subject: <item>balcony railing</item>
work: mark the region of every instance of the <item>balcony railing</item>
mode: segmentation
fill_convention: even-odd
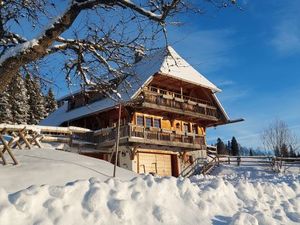
[[[169,108],[170,110],[175,109],[181,110],[183,114],[186,110],[190,112],[204,115],[204,116],[216,119],[218,118],[218,114],[216,106],[212,106],[205,101],[204,100],[196,99],[188,99],[186,96],[178,97],[171,95],[167,94],[163,94],[147,90],[144,90],[143,94],[144,96],[144,102],[153,104]]]
[[[170,146],[174,146],[191,148],[197,148],[197,149],[205,147],[205,136],[189,133],[179,133],[174,131],[157,128],[147,128],[138,126],[131,124],[120,127],[120,139],[127,139],[128,142],[135,142],[147,144],[153,144]],[[95,132],[95,138],[99,145],[109,145],[109,143],[114,144],[116,137],[116,128],[115,127],[111,128],[106,128]]]

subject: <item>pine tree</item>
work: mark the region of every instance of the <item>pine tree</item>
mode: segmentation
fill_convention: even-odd
[[[227,154],[226,146],[225,145],[223,141],[219,138],[217,140],[217,150],[218,154],[223,154],[223,155]]]
[[[254,154],[253,153],[253,149],[251,148],[250,147],[249,156],[253,156]]]
[[[11,123],[12,121],[12,116],[10,100],[8,89],[7,87],[6,90],[2,93],[0,95],[0,123]]]
[[[231,151],[233,156],[238,156],[239,154],[239,146],[237,141],[235,137],[233,137],[231,141]]]
[[[14,78],[9,86],[9,89],[8,89],[11,106],[12,116],[12,123],[17,124],[26,124],[28,119],[28,114],[29,110],[28,101],[27,91],[25,87],[24,81],[21,75],[17,74]]]
[[[44,97],[43,97],[38,79],[32,79],[30,75],[28,74],[27,73],[25,80],[27,91],[28,99],[29,111],[28,124],[38,124],[40,120],[44,119],[46,117],[46,113]]]
[[[274,148],[274,153],[276,157],[279,157],[280,155],[280,151],[278,146],[276,146],[275,150]]]
[[[51,113],[57,109],[57,103],[55,99],[54,92],[53,94],[52,88],[49,88],[47,95],[45,97],[45,106],[47,114],[47,115]]]
[[[232,155],[231,147],[231,143],[229,140],[228,143],[226,146],[227,151],[229,155]]]
[[[289,147],[289,157],[297,157],[297,155],[294,149],[293,148],[291,144]]]

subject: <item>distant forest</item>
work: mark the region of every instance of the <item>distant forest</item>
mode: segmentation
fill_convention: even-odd
[[[218,138],[216,143],[213,145],[217,147],[217,150],[218,154],[222,155],[243,156],[249,156],[268,155],[274,155],[274,151],[270,150],[268,151],[266,150],[256,149],[245,147],[240,145],[235,137],[231,137],[233,138],[225,143],[224,143],[222,139]],[[300,152],[296,152],[292,147],[288,148],[288,147],[282,152],[284,153],[283,157],[300,157]]]

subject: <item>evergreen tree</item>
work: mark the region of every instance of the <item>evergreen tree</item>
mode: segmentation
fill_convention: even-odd
[[[232,155],[231,147],[231,143],[229,140],[228,143],[226,146],[227,151],[229,155]]]
[[[57,109],[57,103],[55,99],[54,92],[53,94],[52,88],[49,88],[47,95],[45,97],[45,106],[47,115],[51,113]]]
[[[0,123],[11,123],[12,121],[12,116],[10,100],[8,89],[7,87],[6,90],[2,93],[0,93]]]
[[[250,147],[249,156],[253,156],[254,154],[253,153],[253,149],[251,148]]]
[[[274,153],[276,157],[279,157],[280,155],[280,151],[278,146],[276,146],[275,150],[274,148]]]
[[[25,80],[26,87],[27,91],[28,99],[29,111],[28,124],[38,124],[40,120],[44,119],[46,115],[45,104],[44,97],[43,97],[38,79],[32,79],[30,75],[28,74],[27,73]]]
[[[290,145],[289,148],[289,157],[297,157],[296,151],[294,150],[292,145]]]
[[[239,154],[239,146],[237,141],[235,137],[233,137],[231,141],[231,152],[233,156],[238,156]]]
[[[217,140],[217,150],[218,154],[223,154],[223,155],[227,154],[226,146],[225,145],[223,141],[219,138]]]
[[[24,81],[21,75],[17,74],[13,79],[8,89],[11,106],[12,116],[12,123],[17,124],[26,124],[28,120],[28,114],[29,110],[28,101],[27,90],[26,90]]]

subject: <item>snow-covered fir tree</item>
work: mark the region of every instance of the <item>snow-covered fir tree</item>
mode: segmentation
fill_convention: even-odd
[[[28,99],[27,92],[24,81],[20,73],[19,75],[14,76],[14,78],[9,86],[8,92],[11,105],[12,117],[12,123],[17,124],[26,124],[28,120],[28,111],[29,113]]]
[[[27,73],[25,80],[26,87],[27,91],[28,101],[29,110],[28,114],[29,114],[27,122],[29,124],[38,124],[40,120],[44,119],[46,117],[46,113],[44,97],[41,91],[40,84],[38,79],[32,79],[30,75],[28,74]]]
[[[10,100],[9,94],[7,89],[2,93],[0,93],[0,123],[11,123],[12,121],[12,116]]]
[[[52,88],[49,88],[47,95],[45,97],[45,106],[47,115],[51,113],[57,109],[57,103],[55,99],[55,98]]]

